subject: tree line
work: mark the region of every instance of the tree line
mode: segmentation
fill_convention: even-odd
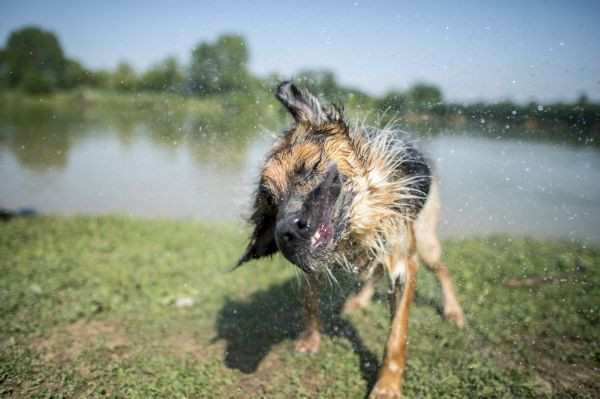
[[[27,27],[11,33],[4,48],[0,50],[0,88],[10,88],[33,94],[47,94],[59,90],[83,86],[127,92],[171,92],[204,95],[212,94],[247,88],[253,79],[247,70],[248,52],[243,38],[236,35],[222,35],[213,43],[200,43],[192,52],[192,61],[187,67],[180,64],[175,57],[168,57],[152,66],[145,71],[138,72],[127,62],[120,62],[114,70],[89,70],[76,61],[65,56],[58,39],[54,34],[36,27]]]
[[[4,48],[0,50],[0,89],[17,90],[33,94],[44,94],[81,87],[89,87],[124,92],[162,92],[194,96],[225,95],[232,92],[243,92],[251,95],[266,87],[273,88],[283,77],[273,74],[263,78],[253,76],[248,69],[249,51],[243,36],[230,34],[221,35],[213,42],[201,42],[192,49],[189,65],[183,65],[174,57],[167,57],[143,71],[136,71],[128,62],[120,62],[114,70],[90,70],[65,55],[57,37],[52,33],[36,27],[26,27],[11,33]],[[378,98],[370,96],[359,90],[339,84],[333,72],[326,70],[305,70],[293,77],[300,84],[328,99],[338,99],[341,103],[356,107],[366,107],[417,123],[429,120],[429,126],[433,123],[484,126],[495,131],[502,131],[518,126],[532,131],[541,128],[552,128],[567,129],[581,139],[596,139],[600,128],[600,104],[590,102],[584,94],[575,103],[540,104],[536,103],[516,104],[510,101],[466,104],[446,101],[440,89],[430,84],[419,83],[404,91],[393,90]]]

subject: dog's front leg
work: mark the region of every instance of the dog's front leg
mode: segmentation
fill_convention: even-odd
[[[304,294],[303,304],[304,312],[304,323],[303,330],[295,343],[295,348],[298,353],[314,354],[318,352],[320,344],[319,317],[318,313],[320,280],[319,276],[313,275],[308,275],[303,288]]]
[[[418,261],[414,255],[406,260],[406,278],[404,284],[396,280],[394,286],[390,303],[392,318],[391,331],[385,349],[383,362],[379,371],[378,379],[370,394],[370,398],[397,398],[401,397],[401,390],[402,378],[405,366],[405,355],[408,329],[409,312],[416,286],[416,281],[418,269]]]

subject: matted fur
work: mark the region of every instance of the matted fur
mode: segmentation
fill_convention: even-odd
[[[344,189],[351,200],[347,205],[347,231],[341,238],[335,253],[335,262],[354,272],[370,266],[385,264],[391,248],[397,249],[399,237],[407,237],[408,224],[415,217],[414,202],[427,194],[415,190],[409,183],[424,176],[411,176],[401,174],[403,162],[414,161],[406,150],[407,145],[415,145],[415,139],[392,123],[379,127],[356,123],[350,126],[340,121],[323,125],[315,133],[308,124],[299,124],[276,141],[268,155],[267,160],[261,174],[260,184],[277,198],[287,191],[290,178],[301,164],[308,169],[317,164],[317,172],[322,173],[327,164],[333,162],[337,164],[341,174],[347,179]],[[405,276],[402,265],[398,265],[402,270],[387,270],[392,278]]]
[[[325,273],[331,275],[330,267],[340,265],[353,272],[365,271],[370,278],[380,267],[387,271],[391,285],[392,324],[377,382],[371,393],[372,398],[399,397],[404,366],[409,311],[416,284],[419,255],[436,274],[442,286],[445,316],[461,328],[465,323],[464,314],[454,292],[449,272],[441,260],[441,249],[437,235],[440,206],[439,191],[431,163],[423,154],[414,138],[393,123],[382,126],[368,126],[363,123],[346,124],[340,109],[323,107],[314,95],[285,81],[278,88],[277,97],[296,120],[294,126],[280,135],[267,155],[256,194],[250,221],[255,227],[245,252],[238,262],[238,266],[252,259],[270,255],[278,251],[308,274],[304,288],[304,328],[296,343],[296,350],[302,353],[315,353],[319,347],[318,297],[320,276]],[[372,283],[368,280],[360,293],[346,303],[345,310],[367,305],[373,293]]]

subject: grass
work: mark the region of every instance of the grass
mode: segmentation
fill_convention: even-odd
[[[381,300],[368,309],[346,316],[338,314],[345,296],[357,287],[353,279],[340,276],[340,287],[327,287],[322,300],[325,337],[320,354],[300,357],[293,352],[293,338],[298,334],[301,321],[297,272],[279,257],[249,264],[230,274],[229,270],[244,247],[246,231],[227,226],[209,226],[192,222],[149,221],[117,217],[38,217],[0,223],[0,393],[9,397],[364,397],[374,379],[389,324],[386,302]],[[600,250],[570,243],[498,237],[445,242],[445,258],[452,270],[470,325],[460,332],[440,317],[440,296],[433,275],[422,268],[410,322],[408,363],[404,387],[406,397],[597,397],[600,387],[600,308]],[[509,279],[569,275],[580,265],[586,271],[565,282],[530,287],[508,288]],[[175,302],[182,297],[192,297],[195,303],[192,307],[176,307]]]

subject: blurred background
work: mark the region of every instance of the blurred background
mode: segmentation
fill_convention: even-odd
[[[418,135],[437,166],[443,189],[442,235],[449,238],[492,233],[506,233],[600,243],[600,3],[592,1],[522,2],[376,2],[353,1],[285,3],[224,1],[218,4],[187,1],[120,2],[24,1],[0,3],[0,207],[7,213],[30,209],[42,213],[75,214],[126,214],[148,218],[191,219],[242,224],[261,162],[276,133],[291,122],[272,95],[278,82],[288,78],[318,94],[324,101],[343,105],[348,118],[375,124],[394,121]]]

